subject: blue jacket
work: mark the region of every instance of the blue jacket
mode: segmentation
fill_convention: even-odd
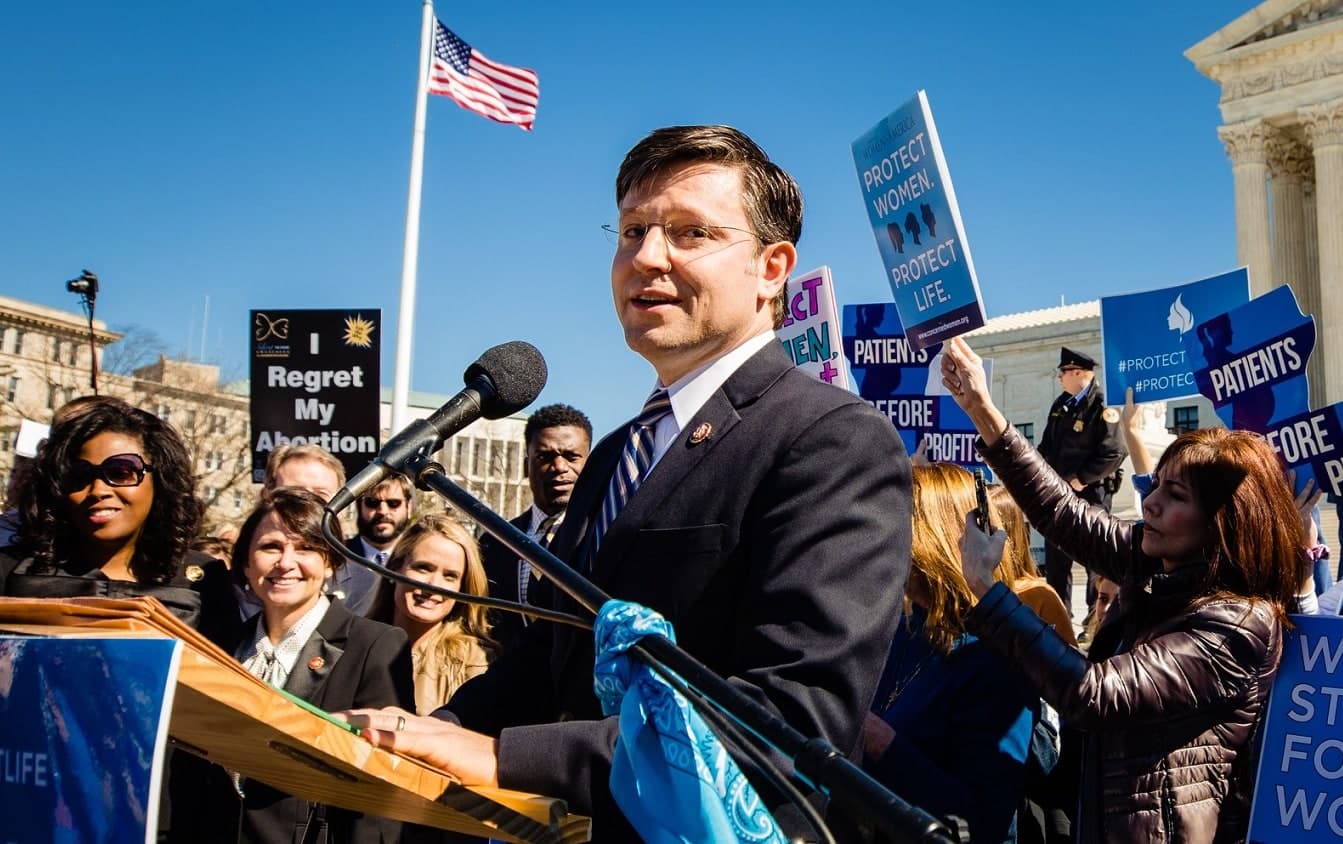
[[[1039,697],[1022,674],[969,633],[962,636],[947,655],[936,652],[921,635],[925,612],[916,607],[911,617],[899,626],[872,709],[894,729],[895,737],[881,758],[865,766],[868,772],[902,798],[938,816],[955,815],[968,822],[972,842],[1010,842],[1016,839],[1016,813],[1023,801],[1025,775],[1034,722],[1039,714]]]

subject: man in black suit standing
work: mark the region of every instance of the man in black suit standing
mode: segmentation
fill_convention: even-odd
[[[533,499],[531,507],[512,521],[513,525],[546,547],[550,545],[563,519],[572,491],[590,451],[592,430],[589,418],[576,408],[563,404],[552,404],[540,408],[528,418],[524,430],[524,469]],[[492,536],[485,533],[480,539],[480,549],[491,596],[521,603],[538,603],[537,591],[542,585],[534,569]],[[525,616],[514,612],[491,611],[492,636],[506,652],[530,622]]]
[[[842,753],[853,754],[901,611],[911,540],[910,466],[894,427],[862,400],[795,369],[772,330],[782,322],[784,283],[796,264],[803,206],[797,184],[745,134],[724,125],[657,129],[629,152],[618,173],[612,295],[627,344],[653,366],[658,380],[640,415],[596,445],[578,482],[551,550],[615,597],[649,606],[669,619],[683,648],[804,734],[824,738]],[[533,623],[518,648],[461,689],[448,706],[467,728],[432,718],[399,721],[393,712],[361,712],[350,716],[377,742],[451,771],[465,783],[496,785],[563,797],[574,811],[592,814],[594,842],[634,839],[607,786],[618,728],[615,717],[603,718],[592,689],[593,639],[573,628]],[[789,836],[805,829],[785,812],[777,815]],[[557,595],[558,607],[575,612],[574,602]],[[780,802],[771,788],[761,790],[770,806]]]
[[[1128,452],[1118,426],[1120,416],[1117,409],[1105,407],[1104,392],[1094,376],[1096,361],[1084,353],[1063,346],[1058,369],[1062,392],[1052,404],[1039,447],[1040,454],[1072,487],[1078,496],[1109,511],[1113,495],[1119,484],[1118,470]],[[1045,572],[1047,580],[1070,610],[1071,587],[1073,560],[1054,544],[1045,542]],[[1092,602],[1088,588],[1088,605]]]

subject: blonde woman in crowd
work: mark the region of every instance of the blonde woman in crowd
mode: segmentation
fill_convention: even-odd
[[[446,703],[464,681],[484,672],[497,654],[497,646],[490,636],[486,608],[415,589],[405,585],[384,581],[368,617],[398,626],[408,634],[412,647],[416,713],[425,715]],[[404,532],[386,566],[426,584],[481,597],[488,594],[487,580],[476,540],[466,528],[445,514],[424,515]]]

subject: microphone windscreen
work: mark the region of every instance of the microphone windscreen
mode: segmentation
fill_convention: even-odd
[[[468,384],[481,376],[488,379],[494,387],[493,395],[484,397],[481,416],[488,419],[502,418],[517,412],[532,403],[539,395],[547,380],[547,366],[541,353],[531,344],[524,341],[512,341],[488,349],[464,372],[464,379]]]

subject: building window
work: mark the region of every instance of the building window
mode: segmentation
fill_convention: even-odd
[[[468,446],[468,442],[466,438],[462,437],[454,438],[454,454],[452,462],[452,472],[461,475],[465,475],[465,468],[467,464]]]
[[[57,409],[64,403],[67,392],[64,388],[56,385],[49,385],[48,400],[48,407],[53,410]]]
[[[242,491],[236,488],[233,492],[233,509],[235,512],[239,512],[243,509],[244,503],[244,499]]]
[[[522,467],[520,457],[520,444],[515,441],[507,443],[507,464],[505,470],[505,478],[511,478],[522,477]]]
[[[78,348],[74,342],[65,343],[64,353],[65,362],[70,365],[75,365],[77,356],[77,348]]]
[[[1171,430],[1176,436],[1199,429],[1199,408],[1195,405],[1173,408],[1173,424]]]
[[[186,431],[194,431],[196,422],[197,415],[195,409],[190,409],[186,410],[185,427]]]
[[[166,403],[160,402],[156,405],[155,415],[165,422],[169,422],[171,415],[171,408]]]
[[[246,463],[245,463],[247,456],[245,453],[240,453],[235,463],[235,471],[240,473],[245,470]]]
[[[213,486],[206,486],[204,489],[204,501],[208,504],[213,504],[218,496],[218,488]]]
[[[475,477],[483,477],[487,475],[486,454],[487,440],[473,440],[473,450],[472,470],[471,475]]]
[[[0,452],[6,452],[10,451],[17,436],[17,431],[8,430],[0,431]]]
[[[50,341],[51,355],[51,360],[54,362],[60,362],[61,358],[61,352],[62,342],[53,337]]]
[[[223,434],[225,430],[225,418],[220,414],[211,414],[209,432],[211,434]]]
[[[1021,434],[1027,441],[1033,445],[1035,444],[1034,433],[1034,423],[1017,423],[1016,427]]]
[[[217,471],[221,468],[223,458],[220,452],[213,450],[207,453],[205,469],[210,472]]]
[[[6,400],[10,402],[14,402],[18,395],[20,380],[18,376],[9,376],[5,392]]]

